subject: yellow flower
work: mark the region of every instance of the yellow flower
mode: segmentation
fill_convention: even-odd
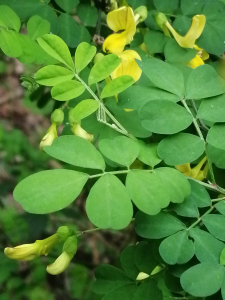
[[[78,136],[87,140],[91,142],[92,142],[94,137],[93,138],[93,134],[88,133],[83,129],[79,123],[74,123],[73,125],[72,123],[71,129],[74,135]]]
[[[67,252],[63,252],[54,262],[53,264],[48,265],[46,269],[48,273],[52,275],[56,275],[62,273],[69,265],[73,257],[74,256],[69,255]]]
[[[204,50],[195,45],[194,44],[194,48],[198,51],[196,56],[191,60],[187,63],[185,64],[188,66],[194,69],[199,66],[202,65],[204,65],[204,60],[207,60],[209,58],[209,54]]]
[[[136,31],[136,25],[134,17],[133,10],[129,7],[124,6],[120,8],[109,13],[108,12],[107,19],[107,23],[110,29],[117,33],[115,33],[106,38],[103,45],[103,50],[104,52],[108,51],[108,52],[116,54],[121,53],[124,49],[125,45],[129,44],[131,42]],[[117,32],[122,31],[121,34]]]
[[[194,179],[196,179],[200,181],[204,180],[206,178],[208,171],[208,164],[207,162],[203,170],[201,170],[202,166],[204,165],[206,161],[206,157],[205,157],[193,168],[190,167],[190,163],[182,164],[184,165],[178,165],[174,167],[185,175]]]
[[[51,236],[50,237],[43,240],[37,240],[35,243],[31,244],[26,244],[22,245],[12,248],[9,247],[5,248],[4,252],[6,256],[12,259],[29,261],[40,255],[48,255],[48,254],[51,249],[58,241],[58,236],[59,235],[55,234]]]
[[[170,31],[173,35],[179,45],[184,48],[192,48],[195,46],[195,42],[200,36],[204,28],[206,21],[206,17],[203,15],[197,15],[192,18],[192,23],[190,28],[186,34],[185,36],[182,36],[177,33],[168,21],[165,24]]]
[[[141,60],[140,56],[139,55],[136,51],[132,50],[125,50],[125,51],[117,55],[121,58],[121,64],[113,71],[111,75],[112,79],[116,78],[123,75],[128,75],[130,76],[136,81],[140,78],[142,71],[139,67],[135,59]]]
[[[54,140],[58,137],[57,132],[57,125],[56,123],[52,123],[52,124],[49,129],[48,129],[46,134],[42,139],[40,143],[40,146],[39,146],[42,151],[43,149],[43,147],[46,146],[51,146]]]

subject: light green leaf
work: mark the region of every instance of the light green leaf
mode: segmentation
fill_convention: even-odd
[[[16,31],[17,32],[19,32],[21,25],[20,19],[19,18],[17,14],[8,6],[4,5],[0,5],[0,26],[10,29],[12,29]]]
[[[225,216],[221,215],[213,214],[209,214],[203,217],[202,216],[202,221],[210,233],[218,239],[224,241],[225,241],[225,233],[224,229],[225,223]]]
[[[207,142],[214,147],[217,148],[224,150],[225,150],[225,138],[224,140],[225,132],[225,124],[214,124],[210,129],[207,135]]]
[[[18,41],[22,49],[23,53],[19,56],[18,55],[17,59],[24,64],[29,64],[35,61],[35,54],[36,56],[35,50],[35,46],[33,41],[26,35],[19,34],[17,33],[13,33],[15,34]]]
[[[223,215],[225,215],[225,202],[223,201],[219,201],[215,206],[216,209]]]
[[[220,149],[212,146],[212,145],[208,144],[210,145],[207,146],[209,155],[212,162],[213,163],[219,168],[221,169],[225,169],[225,150]]]
[[[63,82],[71,80],[74,76],[74,73],[70,70],[63,67],[59,66],[50,65],[42,68],[36,73],[35,78],[38,84],[49,86],[54,86]]]
[[[157,150],[159,157],[163,159],[167,165],[173,165],[171,166],[186,164],[194,161],[202,155],[205,150],[205,144],[198,136],[187,133],[179,133],[174,135],[166,137],[160,142]]]
[[[205,100],[203,100],[198,110],[197,118],[198,116],[198,118],[213,122],[225,122],[225,104],[224,106],[225,100],[225,94],[221,94],[223,95],[218,96]]]
[[[103,228],[109,228],[118,230],[127,227],[131,221],[133,214],[133,208],[132,204],[125,187],[117,177],[111,174],[107,174],[102,176],[94,185],[91,190],[88,196],[86,204],[86,209],[88,217],[93,224],[98,227]]]
[[[162,212],[154,216],[147,215],[139,211],[136,215],[135,218],[135,229],[137,234],[142,237],[150,239],[158,239],[166,237],[186,228],[186,226],[178,219],[168,213]]]
[[[186,91],[185,95],[187,99],[192,99],[197,100],[210,97],[216,96],[224,93],[225,91],[225,82],[220,78],[215,70],[212,66],[206,64],[193,69],[188,78],[186,84]]]
[[[35,40],[38,38],[43,36],[44,35],[49,33],[50,31],[50,25],[49,21],[45,20],[39,16],[35,15],[30,18],[27,24],[27,28],[29,37],[33,40]]]
[[[55,158],[70,164],[73,165],[85,168],[88,168],[104,170],[105,166],[105,163],[101,155],[97,150],[91,143],[84,139],[80,137],[71,135],[67,135],[56,138],[51,146],[45,146],[44,151],[51,156]]]
[[[101,60],[96,63],[91,70],[88,80],[88,84],[90,85],[94,83],[96,83],[108,77],[116,68],[120,64],[121,60],[117,55],[113,54],[109,54],[109,55],[104,56]]]
[[[224,277],[224,267],[218,264],[213,263],[209,262],[206,262],[199,264],[192,267],[186,271],[181,275],[181,284],[184,290],[192,295],[196,297],[206,297],[215,294],[221,287],[223,283]]]
[[[98,145],[99,149],[102,153],[105,156],[109,159],[121,165],[128,166],[126,167],[130,166],[137,157],[139,153],[139,148],[138,143],[134,141],[129,138],[122,136],[118,136],[113,139],[109,140],[110,139],[103,139],[99,141]]]
[[[148,87],[140,85],[133,85],[126,90],[122,92],[122,93],[118,95],[118,103],[120,107],[125,108],[137,110],[143,105],[148,102],[152,100],[158,100],[156,99],[163,100],[161,99],[166,100],[174,102],[178,102],[179,101],[179,97],[166,91],[153,87]]]
[[[191,192],[189,196],[187,198],[194,201],[198,207],[206,207],[211,206],[211,199],[206,189],[200,184],[192,180],[189,180],[189,183],[191,187]]]
[[[58,60],[64,64],[68,67],[73,71],[74,71],[74,64],[70,54],[70,52],[67,46],[63,40],[57,36],[52,34],[47,34],[37,39],[37,40],[39,44],[43,49],[45,51],[51,56]]]
[[[60,8],[61,8],[68,13],[69,13],[78,5],[79,1],[80,0],[55,0],[55,1]]]
[[[51,93],[52,97],[56,100],[63,101],[67,101],[77,97],[82,94],[85,90],[85,87],[80,82],[73,80],[68,80],[70,81],[65,81],[60,83],[56,85],[51,89]]]
[[[180,231],[163,240],[159,248],[159,252],[161,256],[165,262],[171,265],[178,264],[182,264],[186,263],[193,257],[195,253],[195,249],[194,244],[188,237],[188,235],[187,231]]]
[[[97,50],[95,46],[92,46],[85,42],[79,44],[76,50],[75,55],[75,64],[76,72],[78,73],[86,67],[91,61],[95,55]]]
[[[220,256],[220,263],[221,265],[225,265],[225,248],[223,248],[223,249]]]
[[[143,127],[155,133],[164,134],[173,134],[183,130],[187,128],[192,122],[192,117],[190,113],[186,111],[186,109],[177,104],[170,101],[162,100],[152,100],[143,105],[139,110],[139,117],[141,118]]]
[[[73,118],[73,121],[79,123],[81,119],[85,118],[94,112],[99,108],[99,104],[96,100],[90,99],[86,99],[88,100],[83,100],[79,103],[77,104],[75,108],[70,111],[70,117]]]
[[[148,165],[152,167],[153,167],[161,162],[161,160],[157,153],[157,150],[158,144],[154,143],[149,144],[145,144],[143,141],[139,140],[139,144],[140,150],[138,157],[139,160]]]
[[[92,287],[93,291],[97,294],[107,294],[107,293],[120,287],[129,284],[131,284],[133,281],[128,277],[119,269],[111,265],[107,264],[103,264],[98,266],[95,270],[95,274],[96,280],[93,284]]]
[[[90,4],[84,4],[80,3],[77,7],[77,14],[79,18],[85,26],[88,26],[95,27],[98,19],[98,12],[95,6],[91,6]]]
[[[13,194],[16,201],[17,201],[21,204],[25,211],[36,214],[42,214],[51,213],[60,210],[68,205],[73,202],[80,193],[83,187],[88,179],[88,174],[78,172],[71,170],[58,169],[52,170],[44,171],[34,174],[21,181],[16,187]]]
[[[157,300],[163,300],[163,296],[162,291],[158,288],[157,283],[158,282],[153,279],[151,278],[152,279],[147,279],[147,280],[141,283],[141,285],[139,285],[136,292],[135,291],[134,300],[152,299]]]
[[[220,241],[215,238],[209,233],[207,231],[201,230],[198,228],[193,228],[188,232],[190,232],[190,236],[194,239],[195,250],[195,254],[197,258],[201,263],[206,262],[219,263],[220,257],[221,252],[224,247],[224,243]]]
[[[141,61],[137,61],[137,62],[139,66],[148,78],[158,87],[179,96],[179,97],[183,97],[184,93],[184,79],[182,74],[181,71],[167,63],[155,58],[148,58]]]
[[[10,31],[3,29],[1,29],[0,32],[0,47],[5,54],[10,57],[19,57],[23,52],[22,48],[17,37],[16,32]]]
[[[135,82],[132,77],[127,75],[124,75],[114,79],[107,84],[103,89],[103,90],[101,94],[101,98],[111,97],[120,93],[129,87]]]

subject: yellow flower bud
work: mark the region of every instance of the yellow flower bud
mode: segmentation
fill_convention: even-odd
[[[135,16],[134,16],[136,23],[137,24],[144,21],[147,18],[148,14],[147,7],[145,6],[141,6],[137,8],[136,8],[134,12]]]
[[[63,272],[69,266],[71,259],[72,261],[73,256],[69,255],[68,253],[64,251],[55,261],[53,264],[48,265],[46,269],[49,274],[53,275],[57,275]]]
[[[93,134],[88,133],[83,129],[79,123],[74,123],[71,127],[71,129],[74,135],[78,136],[87,140],[91,142],[93,141]]]
[[[43,150],[43,147],[46,146],[51,146],[54,140],[58,137],[57,132],[57,127],[56,123],[52,123],[52,124],[49,129],[48,129],[46,134],[42,139],[39,147],[40,147],[41,150]]]
[[[149,277],[151,275],[146,274],[148,273],[140,272],[137,277],[136,279],[137,281],[141,281]]]

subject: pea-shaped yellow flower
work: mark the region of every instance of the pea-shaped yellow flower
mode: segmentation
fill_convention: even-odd
[[[179,165],[175,166],[177,170],[178,170],[183,173],[183,174],[187,176],[198,180],[201,181],[205,179],[207,175],[208,171],[208,164],[207,162],[205,166],[202,171],[201,169],[202,167],[205,163],[207,159],[205,157],[193,168],[190,167],[190,163],[182,164],[184,165]]]

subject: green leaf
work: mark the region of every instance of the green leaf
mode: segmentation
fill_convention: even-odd
[[[76,106],[70,113],[71,116],[75,122],[79,123],[81,119],[85,118],[90,115],[94,112],[99,108],[99,104],[96,100],[90,99],[86,99],[88,100],[83,100],[79,103]]]
[[[17,40],[19,43],[22,49],[23,53],[19,56],[18,55],[17,59],[24,64],[29,64],[35,61],[35,52],[34,43],[28,36],[16,33],[14,33],[16,36]]]
[[[220,241],[215,238],[209,233],[205,231],[198,228],[191,228],[189,232],[191,237],[194,239],[195,250],[195,254],[198,260],[203,263],[204,262],[219,263],[220,257],[221,252],[224,247],[224,243]]]
[[[202,207],[206,207],[211,206],[211,199],[206,189],[200,184],[192,180],[189,180],[189,183],[191,187],[191,192],[187,199],[193,200],[196,204],[197,206],[201,208]]]
[[[148,78],[158,87],[174,94],[180,97],[183,97],[184,93],[184,79],[182,74],[181,71],[167,63],[155,58],[148,58],[141,61],[137,61],[137,62],[139,66]]]
[[[163,240],[159,248],[159,252],[161,256],[166,263],[171,265],[178,264],[182,264],[186,263],[193,257],[195,253],[195,249],[194,244],[189,238],[188,240],[188,235],[187,231],[180,231]]]
[[[109,55],[104,56],[101,60],[96,63],[91,70],[88,80],[88,84],[90,85],[97,82],[101,81],[106,78],[114,71],[116,67],[118,67],[121,61],[121,60],[117,55],[113,54],[109,54]]]
[[[225,150],[220,149],[212,146],[213,145],[209,145],[207,146],[209,155],[212,162],[213,163],[219,168],[224,169],[225,169]]]
[[[78,172],[70,170],[59,169],[55,170],[42,171],[32,175],[21,181],[16,187],[13,194],[16,201],[17,201],[21,204],[25,211],[36,214],[45,214],[60,210],[67,206],[75,200],[80,193],[88,179],[88,174]]]
[[[1,29],[0,32],[0,47],[4,53],[5,54],[10,57],[19,57],[21,54],[22,56],[23,51],[17,37],[16,32],[10,31],[3,29]]]
[[[69,164],[85,168],[88,168],[104,170],[105,168],[105,163],[102,156],[92,144],[86,140],[80,137],[71,135],[67,135],[56,138],[51,146],[45,146],[44,151],[51,156],[55,158],[65,162]]]
[[[219,201],[215,206],[216,209],[223,215],[225,215],[225,202],[223,201]]]
[[[165,45],[169,38],[162,33],[163,32],[155,31],[148,31],[144,36],[144,42],[148,50],[151,55],[157,53],[163,53]]]
[[[179,4],[179,1],[177,0],[153,0],[153,2],[155,6],[158,11],[166,12],[170,12],[178,8]]]
[[[140,6],[146,6],[147,4],[147,0],[128,0],[127,3],[134,9],[135,9]]]
[[[122,93],[118,95],[118,102],[120,107],[125,108],[137,110],[143,105],[151,100],[158,100],[156,99],[163,100],[161,99],[166,100],[174,102],[178,102],[179,100],[178,96],[175,95],[160,89],[153,87],[148,87],[140,85],[133,85],[126,90],[122,92]]]
[[[76,20],[70,15],[62,13],[58,18],[59,24],[59,30],[58,34],[70,48],[74,48],[78,46],[81,42],[85,42],[90,43],[91,41],[91,37],[87,29],[82,25],[76,22]]]
[[[98,12],[95,6],[91,6],[90,4],[84,4],[80,3],[77,7],[77,14],[79,18],[85,26],[88,26],[95,27],[98,19]]]
[[[158,288],[157,283],[158,282],[153,279],[149,279],[141,283],[141,285],[139,285],[136,292],[134,296],[134,300],[152,299],[157,300],[163,300],[163,296],[162,291]]]
[[[168,213],[162,212],[154,216],[147,215],[139,211],[136,215],[135,218],[135,229],[137,234],[142,237],[152,239],[158,239],[166,237],[186,228],[184,224],[178,219]]]
[[[56,100],[63,101],[67,101],[79,96],[85,91],[85,86],[80,83],[80,82],[73,80],[69,80],[60,83],[56,85],[51,89],[51,93],[52,97]]]
[[[203,100],[198,110],[198,112],[197,117],[211,122],[225,122],[225,105],[224,107],[225,99],[225,94],[222,94],[222,95],[205,100]]]
[[[93,291],[98,294],[107,294],[107,293],[120,287],[129,284],[131,284],[133,281],[128,277],[119,269],[115,267],[108,264],[104,264],[99,266],[95,269],[95,274],[96,280],[93,284],[92,287]]]
[[[122,136],[118,136],[111,140],[107,139],[103,139],[99,141],[98,146],[101,153],[109,159],[121,165],[123,165],[129,167],[137,157],[139,153],[139,148],[138,143],[134,141],[129,138]]]
[[[213,214],[209,214],[203,217],[202,216],[202,221],[210,233],[218,239],[224,241],[225,241],[225,233],[224,229],[225,223],[225,216],[221,215]]]
[[[123,75],[110,81],[103,89],[102,93],[101,94],[101,98],[111,97],[120,93],[129,87],[135,82],[132,77],[127,75]]]
[[[196,297],[206,297],[215,294],[221,287],[223,283],[224,277],[224,267],[218,264],[207,262],[202,263],[192,267],[186,271],[181,275],[181,284],[184,290],[192,295]]]
[[[175,39],[169,39],[166,44],[165,47],[164,51],[165,57],[167,62],[177,62],[181,63],[184,62],[188,62],[194,58],[196,56],[197,52],[193,47],[193,49],[189,48],[183,48],[180,46],[179,45]]]
[[[49,33],[50,31],[50,25],[49,21],[45,20],[39,16],[35,15],[30,18],[27,24],[27,29],[29,37],[33,40],[35,40],[38,38],[43,36],[44,35]]]
[[[139,143],[140,151],[138,157],[139,160],[148,165],[152,167],[153,169],[153,167],[161,162],[161,160],[158,155],[157,152],[157,150],[158,144],[154,143],[149,144],[145,144],[144,142],[140,140]]]
[[[129,192],[130,196],[132,200],[138,208],[140,210],[147,214],[151,215],[155,215],[159,213],[161,209],[166,207],[169,205],[170,199],[167,188],[166,190],[162,181],[161,183],[158,177],[155,173],[149,173],[145,171],[141,170],[135,170],[137,171],[132,171],[128,173],[126,181],[126,186]]]
[[[205,150],[205,144],[198,136],[187,133],[179,133],[174,135],[166,137],[160,142],[157,150],[159,157],[163,159],[167,165],[173,165],[171,166],[186,164],[194,161],[202,155]]]
[[[181,0],[181,10],[184,15],[193,15],[200,14],[203,6],[204,6],[205,2],[205,0],[201,0],[191,1],[191,2],[188,0]]]
[[[0,5],[0,26],[15,30],[17,32],[19,32],[21,25],[20,19],[19,18],[17,14],[8,6],[4,5]]]
[[[225,248],[223,248],[223,249],[220,256],[220,263],[221,265],[225,265]]]
[[[52,34],[47,34],[37,39],[37,40],[39,44],[43,49],[45,51],[51,56],[53,57],[64,64],[68,67],[73,71],[74,71],[74,65],[71,57],[70,52],[67,46],[63,40],[57,36]]]
[[[61,8],[68,13],[69,13],[78,5],[79,1],[80,0],[55,0],[55,1],[60,8]]]
[[[186,198],[185,198],[183,202],[175,205],[172,208],[178,215],[186,217],[197,218],[199,217],[199,212],[196,204],[193,199],[189,196]]]
[[[131,246],[126,247],[122,252],[120,256],[120,260],[121,264],[122,267],[125,272],[131,279],[136,280],[137,277],[139,273],[139,270],[135,264],[134,258],[135,260],[136,247],[135,245],[131,245]]]
[[[188,78],[186,84],[186,93],[185,95],[187,99],[192,99],[197,100],[210,97],[216,96],[224,93],[225,91],[225,82],[220,78],[215,70],[212,66],[206,64],[193,69]]]
[[[158,264],[158,262],[155,258],[152,245],[147,243],[146,241],[141,241],[136,245],[136,249],[135,254],[134,261],[136,265],[140,272],[143,272],[150,275],[154,269],[155,269]]]
[[[42,5],[35,11],[34,15],[38,15],[44,19],[45,20],[49,21],[50,25],[50,29],[51,33],[57,35],[58,33],[58,26],[59,26],[58,22],[58,18],[56,13],[52,7],[48,5]]]
[[[137,288],[137,285],[134,283],[132,283],[118,288],[110,292],[101,299],[104,300],[113,300],[117,299],[130,300],[135,299],[133,298]]]
[[[35,78],[35,79],[39,84],[49,86],[54,86],[63,82],[71,80],[74,76],[74,73],[70,70],[63,67],[59,66],[50,65],[42,68],[36,73]]]
[[[86,67],[91,61],[95,55],[97,50],[95,46],[92,46],[85,42],[79,44],[76,50],[75,55],[75,64],[76,72],[78,73]]]
[[[225,124],[214,124],[210,129],[207,135],[207,142],[211,145],[216,148],[218,148],[222,150],[225,150],[225,138],[224,140],[225,132]]]
[[[103,176],[95,183],[90,192],[87,199],[86,205],[86,209],[88,217],[93,224],[98,227],[103,228],[109,228],[118,230],[127,227],[131,221],[133,213],[133,209],[131,201],[125,187],[117,177],[110,174],[108,174]]]
[[[186,111],[186,109],[170,101],[162,100],[152,100],[143,105],[139,110],[139,117],[141,118],[143,127],[155,133],[164,134],[173,134],[183,130],[187,128],[192,122],[192,117],[190,113]]]

